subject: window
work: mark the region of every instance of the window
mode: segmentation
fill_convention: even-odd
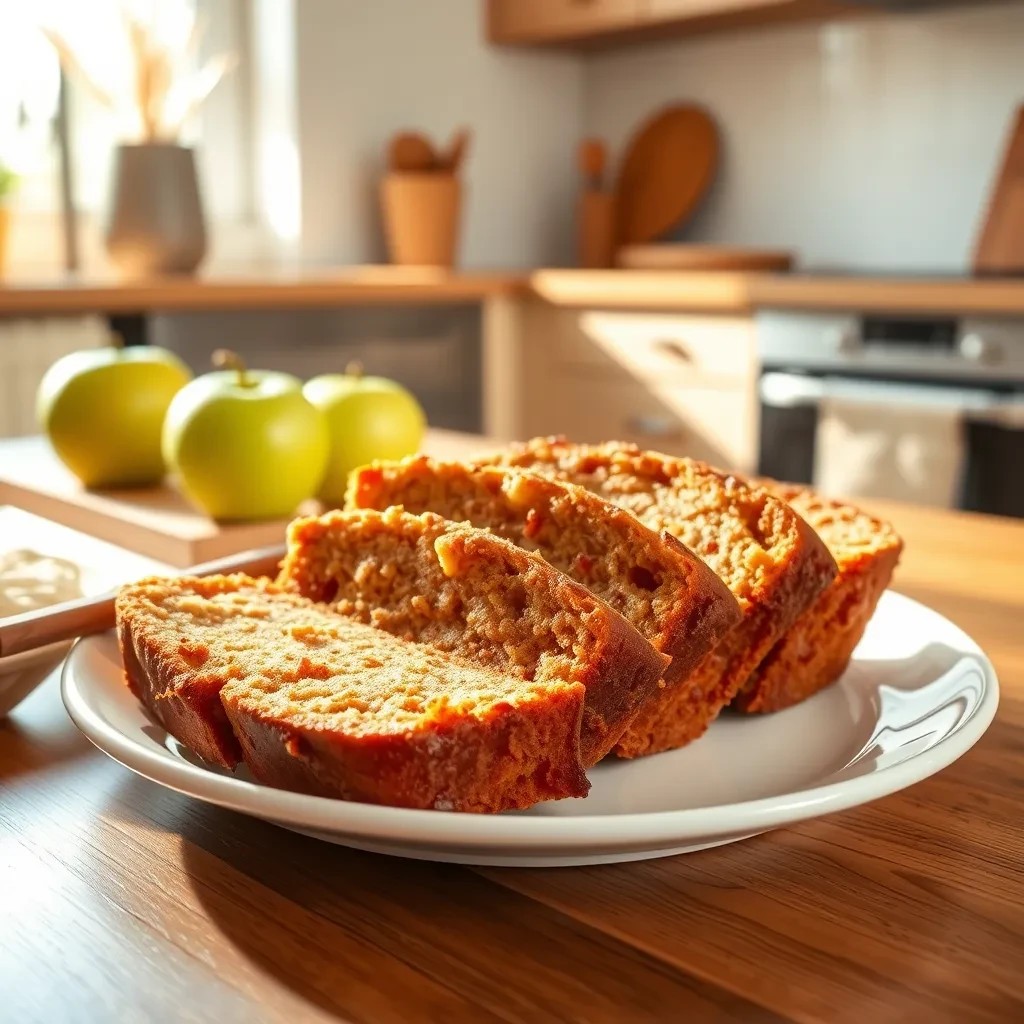
[[[254,219],[247,55],[247,0],[53,0],[37,0],[32,4],[5,4],[4,28],[0,35],[0,162],[13,168],[21,178],[16,200],[17,215],[37,222],[60,215],[60,161],[56,130],[61,71],[55,50],[40,29],[51,26],[67,41],[89,75],[120,100],[117,111],[107,108],[76,75],[68,75],[68,122],[75,207],[91,226],[106,205],[112,154],[118,142],[138,137],[138,127],[126,87],[131,80],[131,56],[123,16],[127,10],[160,33],[161,38],[184,39],[194,14],[204,26],[198,52],[190,58],[200,62],[213,53],[234,52],[240,64],[220,83],[197,114],[186,121],[179,140],[196,146],[208,219],[213,223],[231,225],[248,224]],[[59,246],[59,231],[44,232],[47,247]]]

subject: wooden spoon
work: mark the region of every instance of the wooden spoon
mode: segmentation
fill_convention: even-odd
[[[394,136],[389,144],[388,155],[389,169],[395,172],[414,173],[432,172],[438,168],[438,157],[430,141],[422,134],[415,132],[403,132]]]
[[[588,138],[581,142],[578,149],[578,166],[588,189],[601,189],[607,163],[607,149],[603,140],[595,138]]]
[[[449,143],[447,149],[440,159],[440,168],[454,174],[460,170],[470,144],[472,134],[470,129],[462,128],[455,133]]]

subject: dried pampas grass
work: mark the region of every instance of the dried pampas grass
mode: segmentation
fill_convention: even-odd
[[[102,105],[117,113],[127,111],[136,123],[140,142],[176,142],[185,124],[197,111],[219,83],[237,64],[237,55],[229,53],[216,55],[196,69],[197,55],[206,28],[204,19],[188,14],[191,22],[183,45],[176,46],[161,38],[154,24],[135,15],[126,5],[122,5],[121,12],[131,64],[131,80],[124,89],[116,92],[87,70],[83,61],[62,33],[53,28],[42,28],[43,33],[54,47],[66,74],[83,85]]]

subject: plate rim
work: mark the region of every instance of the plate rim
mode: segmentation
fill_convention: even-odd
[[[77,640],[61,670],[61,698],[76,727],[100,750],[136,774],[185,795],[286,826],[292,825],[337,835],[413,844],[457,845],[463,848],[580,851],[600,844],[617,848],[761,832],[855,807],[892,794],[935,774],[961,757],[983,736],[994,718],[1000,697],[997,676],[991,661],[969,635],[939,612],[908,596],[889,591],[882,598],[926,610],[958,634],[965,652],[976,658],[985,685],[981,700],[961,726],[934,746],[897,764],[858,778],[830,782],[792,793],[696,808],[610,814],[554,815],[485,815],[385,806],[291,792],[220,774],[151,750],[106,721],[81,692],[78,664],[88,647],[112,636],[112,632]]]

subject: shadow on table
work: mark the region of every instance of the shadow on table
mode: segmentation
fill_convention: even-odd
[[[482,890],[504,891],[460,867],[408,861],[348,849],[308,838],[270,824],[170,794],[160,794],[177,802],[174,818],[165,824],[182,835],[181,861],[203,910],[234,946],[258,968],[307,1001],[332,1014],[361,1019],[443,1019],[466,1001],[436,979],[455,967],[451,959],[464,942],[462,935],[493,925],[493,901]],[[450,930],[454,949],[446,951],[439,929]],[[505,900],[521,903],[521,897],[506,893]],[[476,1011],[482,1018],[490,1016],[476,1003]]]
[[[335,846],[132,780],[119,791],[118,800],[168,832],[181,835],[181,861],[202,912],[255,968],[288,990],[281,1003],[293,1004],[291,993],[326,1012],[357,1020],[492,1020],[617,1019],[615,1008],[629,1007],[630,1020],[661,1020],[666,1006],[680,1007],[699,1020],[727,1008],[735,1019],[761,1019],[747,1000],[672,968],[576,919],[463,867],[395,858]],[[255,999],[275,1001],[274,985],[255,992]],[[237,987],[252,989],[252,979],[242,978]]]
[[[88,756],[96,750],[73,724],[59,700],[48,693],[37,692],[15,709],[9,717],[0,719],[0,783],[7,783],[18,777],[62,767],[66,768],[68,763]],[[49,679],[44,686],[51,686]]]

